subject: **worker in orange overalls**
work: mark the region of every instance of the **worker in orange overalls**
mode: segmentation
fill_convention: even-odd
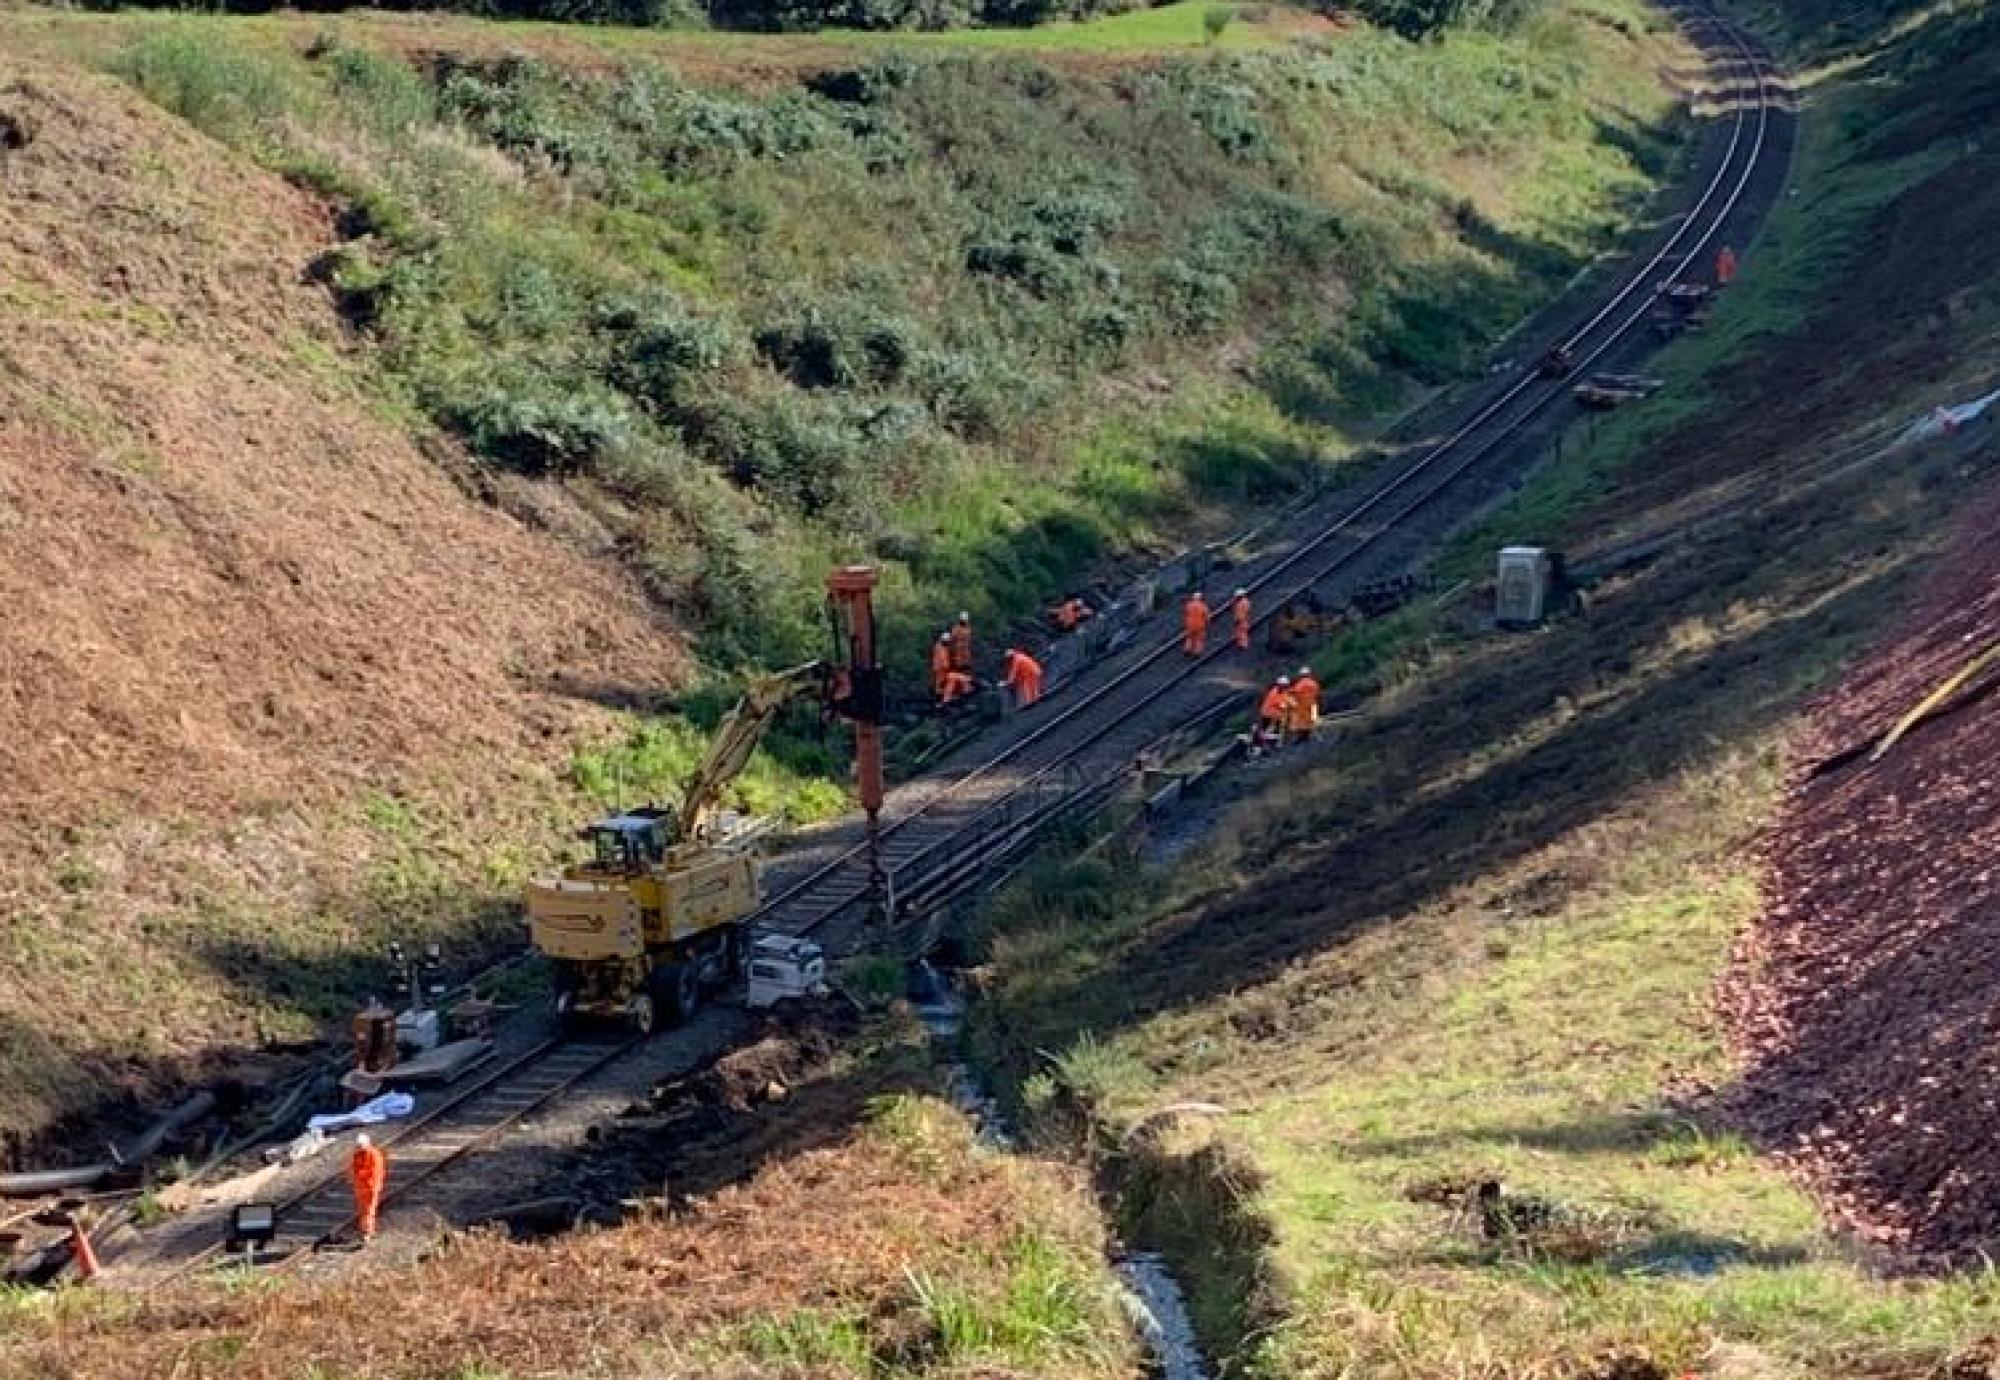
[[[1309,666],[1302,666],[1291,686],[1291,701],[1287,718],[1287,726],[1291,742],[1298,743],[1309,741],[1314,734],[1319,718],[1320,686]]]
[[[1247,589],[1237,588],[1231,602],[1233,645],[1240,650],[1249,650],[1252,624],[1252,608]]]
[[[952,639],[949,633],[942,633],[934,644],[931,659],[931,669],[934,693],[939,705],[947,705],[972,692],[972,678],[967,674],[952,668]]]
[[[1190,656],[1200,656],[1205,653],[1210,614],[1203,595],[1196,590],[1186,600],[1183,610],[1183,650]]]
[[[349,1174],[354,1194],[359,1232],[364,1242],[371,1240],[376,1233],[378,1214],[386,1183],[387,1161],[385,1151],[373,1144],[370,1136],[365,1131],[357,1136],[349,1164]]]
[[[1292,710],[1291,682],[1288,677],[1281,676],[1265,692],[1259,705],[1257,726],[1253,734],[1253,745],[1266,748],[1280,743]]]
[[[1003,684],[1013,691],[1016,709],[1023,709],[1039,700],[1043,673],[1041,665],[1018,646],[1014,646],[1006,653]]]
[[[969,676],[973,669],[973,648],[972,631],[969,612],[961,612],[949,632],[951,661],[951,668]]]
[[[1729,286],[1736,279],[1738,268],[1738,259],[1732,247],[1725,245],[1718,252],[1715,268],[1715,277],[1717,285],[1723,287]]]
[[[1085,621],[1094,616],[1094,612],[1084,600],[1077,596],[1071,595],[1051,610],[1051,618],[1057,628],[1064,633],[1073,632]]]

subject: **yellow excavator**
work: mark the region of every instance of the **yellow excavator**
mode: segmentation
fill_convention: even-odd
[[[863,801],[872,819],[881,804],[880,745],[881,674],[875,651],[871,603],[874,571],[850,566],[829,579],[829,609],[836,633],[838,658],[756,677],[720,725],[705,758],[684,782],[678,807],[637,807],[600,820],[581,831],[592,855],[555,876],[531,880],[525,894],[532,944],[556,964],[557,1015],[566,1027],[593,1017],[625,1018],[643,1035],[693,1016],[705,988],[737,979],[749,955],[743,921],[762,904],[757,861],[748,846],[715,837],[717,806],[781,711],[796,700],[816,693],[830,712],[855,724]]]

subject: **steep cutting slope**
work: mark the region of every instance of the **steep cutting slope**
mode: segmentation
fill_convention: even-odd
[[[2000,640],[2000,554],[1992,542],[2000,501],[1972,513],[1912,620],[1816,706],[1796,748],[1798,775],[1770,843],[1770,909],[1744,949],[1735,1024],[1751,1055],[1749,1117],[1762,1135],[1790,1151],[1842,1220],[1882,1244],[1927,1253],[1989,1251],[2000,1234],[2000,1161],[1991,1132],[2000,1096],[2000,1014],[1993,995],[2000,978],[2000,795],[1991,765],[2000,754],[2000,724],[1985,676],[1875,765],[1848,755],[1872,742],[1978,651]],[[1987,425],[1983,445],[2000,451],[2000,436]]]
[[[0,155],[0,739],[0,1083],[8,1092],[0,1125],[22,1126],[116,1091],[129,1054],[183,1051],[246,1032],[257,1011],[288,999],[269,968],[231,972],[215,945],[257,931],[276,946],[266,959],[352,940],[335,900],[381,844],[299,811],[445,774],[466,784],[463,818],[484,818],[513,772],[559,759],[602,711],[557,692],[556,677],[663,685],[681,674],[681,647],[614,567],[533,529],[453,484],[454,453],[369,391],[323,290],[306,282],[306,268],[331,239],[327,208],[169,118],[118,84],[75,70],[0,64],[0,106],[29,138]]]
[[[0,748],[0,808],[9,818],[64,818],[143,805],[155,813],[236,808],[336,780],[350,785],[440,751],[518,750],[577,722],[578,710],[546,688],[557,675],[673,678],[677,647],[623,581],[451,484],[449,449],[420,450],[406,428],[360,394],[336,319],[305,271],[333,236],[324,205],[243,163],[111,83],[66,70],[0,70],[0,105],[37,131],[26,147],[0,156],[0,485],[8,535],[0,554],[0,673],[8,708]]]

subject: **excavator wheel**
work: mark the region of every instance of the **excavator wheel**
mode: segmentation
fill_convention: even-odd
[[[634,998],[630,1010],[630,1019],[635,1030],[641,1037],[649,1036],[657,1029],[659,1022],[658,1005],[651,990],[641,993]]]
[[[667,1024],[677,1026],[691,1019],[699,1007],[701,991],[699,964],[691,959],[663,964],[656,968],[648,985],[651,1004]]]
[[[583,1023],[582,1017],[576,1009],[574,992],[570,990],[560,990],[557,995],[555,1003],[555,1014],[558,1034],[566,1038],[574,1036],[581,1030]]]

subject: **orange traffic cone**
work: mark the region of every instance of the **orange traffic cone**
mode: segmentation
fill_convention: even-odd
[[[80,1221],[72,1217],[70,1224],[70,1241],[77,1278],[84,1281],[92,1280],[99,1274],[100,1266],[93,1247]]]

